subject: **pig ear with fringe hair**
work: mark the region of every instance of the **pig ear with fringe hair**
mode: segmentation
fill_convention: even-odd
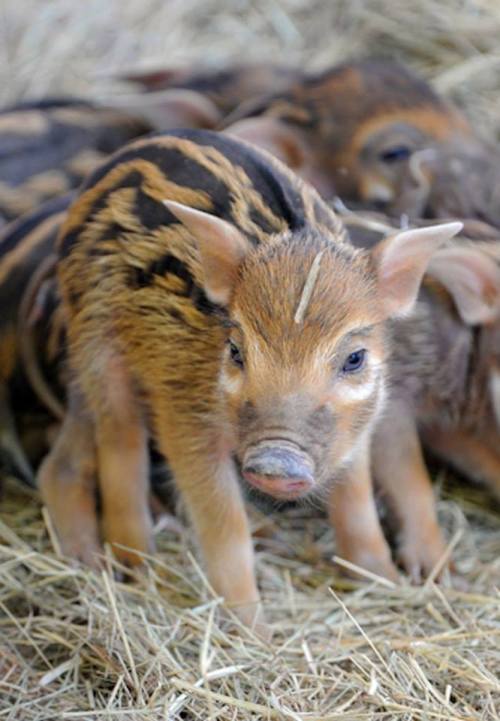
[[[266,150],[296,172],[300,172],[306,161],[308,150],[296,131],[277,118],[267,117],[242,119],[224,129],[224,133],[256,145]]]
[[[127,111],[147,121],[153,129],[164,131],[170,129],[182,127],[189,127],[209,129],[215,129],[221,121],[222,117],[220,112],[212,101],[200,93],[183,89],[171,89],[154,92],[140,93],[119,96],[108,103],[114,108]]]
[[[457,246],[440,249],[431,259],[428,269],[428,275],[434,278],[446,288],[452,297],[457,311],[463,322],[469,325],[487,324],[496,321],[500,316],[500,268],[493,258],[478,248]]]
[[[239,267],[252,246],[235,226],[224,220],[206,212],[191,208],[180,203],[164,199],[164,204],[173,215],[186,227],[196,240],[199,249],[204,275],[204,288],[208,299],[219,305],[225,306],[229,303],[236,280]]]
[[[372,253],[377,279],[378,293],[384,317],[401,317],[411,312],[415,304],[422,280],[431,258],[441,245],[458,233],[464,227],[459,221],[402,231],[383,240],[373,249]]]

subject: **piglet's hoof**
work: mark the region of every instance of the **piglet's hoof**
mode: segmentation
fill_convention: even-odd
[[[346,575],[357,580],[370,580],[369,575],[363,574],[363,570],[378,577],[385,579],[397,584],[401,582],[400,574],[385,549],[378,554],[370,551],[361,552],[357,548],[355,552],[346,552],[342,553],[342,549],[339,549],[337,556],[346,561],[350,565],[338,564],[338,567],[344,575]],[[359,567],[360,571],[350,567],[351,563],[354,566]]]
[[[248,604],[228,605],[224,610],[226,611],[225,616],[235,615],[245,627],[249,629],[252,633],[263,641],[270,641],[274,633],[271,627],[266,623],[264,611],[260,602],[253,602]]]
[[[103,566],[103,549],[99,544],[88,538],[83,534],[71,538],[66,538],[60,541],[61,550],[64,556],[74,565],[81,564],[90,569],[96,571],[100,570]]]
[[[65,516],[61,513],[52,514],[46,509],[49,524],[52,528],[52,532],[57,538],[57,543],[63,556],[74,564],[82,564],[97,571],[102,567],[103,557],[103,550],[99,542],[96,522],[94,517],[90,514],[69,515]]]
[[[427,533],[423,533],[417,537],[411,536],[403,540],[398,551],[398,559],[414,584],[420,584],[431,575],[435,573],[435,580],[440,581],[448,570],[452,570],[452,565],[447,555],[446,545],[439,529],[432,529]]]

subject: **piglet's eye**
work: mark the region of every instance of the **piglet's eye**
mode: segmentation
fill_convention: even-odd
[[[242,368],[244,364],[241,352],[237,345],[231,340],[228,341],[229,347],[229,352],[231,360],[234,364],[241,368]]]
[[[341,370],[345,373],[353,373],[359,371],[364,366],[366,357],[366,349],[360,349],[350,354],[347,358]]]
[[[409,147],[403,145],[399,146],[396,146],[389,148],[381,153],[379,157],[384,162],[389,164],[397,162],[406,159],[410,156],[411,152]]]

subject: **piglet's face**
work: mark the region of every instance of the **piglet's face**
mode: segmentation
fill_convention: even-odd
[[[444,111],[426,109],[406,114],[402,112],[384,117],[375,118],[355,132],[348,146],[343,152],[343,157],[338,160],[339,168],[337,183],[339,195],[345,189],[347,195],[366,203],[378,205],[388,209],[399,202],[399,212],[411,212],[416,201],[411,194],[419,196],[429,188],[436,174],[435,161],[436,156],[446,154],[451,157],[459,149],[476,144],[466,125],[462,125],[455,116]],[[402,207],[401,196],[403,186],[408,197],[409,208]]]
[[[386,364],[385,320],[411,310],[428,258],[438,244],[461,228],[459,223],[400,234],[381,243],[371,252],[358,250],[336,238],[321,234],[313,228],[273,237],[255,250],[237,229],[219,218],[169,202],[168,207],[196,237],[205,276],[205,291],[210,299],[226,308],[227,337],[219,370],[219,390],[243,476],[251,486],[277,499],[299,498],[321,490],[354,458],[383,406]]]
[[[360,440],[368,432],[382,405],[384,393],[385,357],[384,329],[377,307],[377,291],[367,257],[346,246],[334,246],[313,234],[306,234],[303,239],[283,238],[257,252],[244,263],[230,309],[230,328],[220,375],[220,389],[224,395],[231,424],[236,430],[238,456],[246,482],[276,498],[297,498],[320,489],[351,459]]]
[[[393,203],[404,179],[408,174],[408,169],[416,152],[427,151],[434,146],[435,140],[418,128],[408,123],[393,123],[373,133],[363,140],[354,138],[354,143],[351,172],[352,180],[356,186],[354,193],[362,202],[382,207],[386,207]]]

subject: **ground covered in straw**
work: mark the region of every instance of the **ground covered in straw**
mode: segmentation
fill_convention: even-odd
[[[0,504],[0,719],[27,721],[71,719],[171,719],[228,721],[362,719],[493,721],[500,718],[500,533],[498,510],[479,489],[438,487],[439,505],[461,581],[455,585],[397,586],[372,580],[356,585],[335,576],[333,536],[321,513],[303,509],[267,516],[251,513],[257,540],[259,578],[267,615],[274,632],[272,643],[263,642],[221,615],[220,601],[211,594],[198,564],[190,533],[170,525],[157,534],[158,553],[149,561],[147,573],[134,584],[119,583],[111,571],[97,575],[62,561],[45,525],[37,499],[9,481]],[[204,66],[233,58],[301,62],[317,68],[359,54],[389,54],[410,63],[463,106],[483,135],[500,138],[500,6],[496,0],[330,0],[92,0],[4,0],[0,5],[0,103],[69,92],[105,100],[121,90],[110,78],[125,67],[201,61]]]
[[[0,510],[0,718],[22,721],[49,719],[219,720],[282,719],[309,721],[380,719],[477,721],[500,718],[500,595],[500,543],[497,514],[488,508],[481,490],[441,490],[440,514],[452,543],[460,580],[456,588],[430,583],[421,588],[372,581],[356,584],[335,576],[333,537],[326,520],[318,511],[294,509],[269,516],[252,513],[258,553],[258,570],[267,615],[275,634],[271,642],[263,642],[220,613],[220,600],[212,595],[196,559],[191,536],[183,526],[163,529],[157,536],[158,551],[143,577],[133,584],[117,582],[109,569],[98,574],[70,566],[53,549],[37,501],[10,484]]]

